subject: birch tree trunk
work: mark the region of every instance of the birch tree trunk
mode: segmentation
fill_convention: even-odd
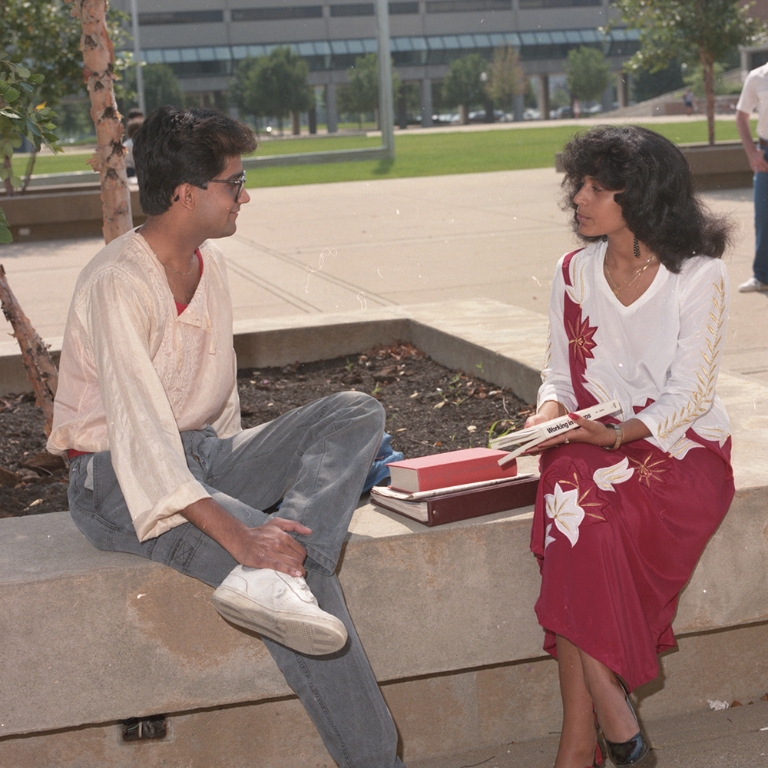
[[[711,147],[715,144],[715,113],[716,109],[715,102],[714,69],[714,56],[703,49],[700,49],[700,61],[702,66],[703,80],[706,102],[708,133],[708,142]]]
[[[106,243],[130,230],[133,224],[125,161],[125,151],[122,143],[123,127],[115,99],[113,86],[114,74],[114,49],[108,35],[106,23],[108,0],[65,0],[72,8],[72,15],[80,20],[82,25],[81,50],[83,54],[84,66],[83,73],[91,103],[90,113],[96,129],[97,143],[96,151],[88,162],[100,175],[102,205],[103,209],[103,232]]]
[[[44,413],[46,435],[50,434],[53,416],[53,404],[58,382],[58,372],[47,345],[35,331],[11,290],[6,278],[6,273],[0,264],[0,303],[4,315],[11,324],[20,347],[24,365],[38,405]]]

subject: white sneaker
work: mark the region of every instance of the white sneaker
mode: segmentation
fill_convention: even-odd
[[[320,609],[316,599],[303,578],[295,577],[270,569],[256,569],[238,565],[230,573],[212,595],[212,602],[220,614],[228,620],[247,629],[255,631],[294,650],[307,655],[323,655],[333,653],[341,649],[347,640],[347,632],[342,622],[334,616]]]
[[[753,276],[748,280],[738,286],[738,292],[759,292],[768,291],[768,284],[763,283]]]

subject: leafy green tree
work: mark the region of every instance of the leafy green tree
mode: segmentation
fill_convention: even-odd
[[[71,8],[58,0],[0,0],[0,48],[7,53],[20,55],[25,65],[32,73],[43,75],[45,79],[40,85],[40,95],[49,105],[56,106],[64,96],[83,94],[83,61],[80,45],[82,30],[81,23],[71,15]],[[128,18],[124,13],[110,10],[108,20],[109,34],[115,48],[119,50],[128,39],[123,26]],[[124,60],[118,60],[117,67],[122,68]]]
[[[238,64],[230,91],[234,102],[243,113],[255,117],[276,117],[281,134],[284,119],[289,115],[293,115],[293,134],[299,134],[299,114],[309,109],[313,103],[313,95],[307,82],[308,64],[288,47],[277,47],[266,57],[248,58]]]
[[[354,66],[348,70],[349,83],[339,93],[339,108],[341,112],[358,115],[359,126],[362,127],[363,115],[372,113],[377,116],[378,124],[379,96],[379,81],[378,56],[374,53],[369,53],[364,56],[356,58]],[[393,72],[392,83],[393,94],[396,99],[400,90],[401,83],[398,75]]]
[[[145,108],[148,114],[159,107],[168,104],[180,107],[184,106],[184,97],[177,78],[172,68],[168,64],[156,63],[142,65],[142,73],[145,96]],[[125,81],[129,94],[136,90],[135,67],[131,67],[126,72]],[[121,106],[121,112],[125,109],[124,102]]]
[[[76,93],[82,89],[82,55],[79,49],[81,30],[79,22],[71,16],[69,8],[51,0],[38,0],[34,3],[27,0],[0,0],[0,12],[3,20],[0,29],[0,38],[3,50],[21,56],[32,73],[44,76],[45,80],[39,86],[39,95],[49,103],[54,103],[64,95]]]
[[[640,49],[627,64],[630,70],[659,71],[676,57],[689,64],[700,63],[703,73],[704,91],[706,95],[709,144],[715,143],[715,111],[714,68],[715,62],[725,57],[738,45],[748,45],[764,32],[764,24],[749,17],[749,7],[735,0],[636,0],[613,0],[624,24],[640,31]]]
[[[480,54],[470,54],[454,60],[450,66],[443,83],[443,102],[450,107],[459,106],[461,124],[468,124],[468,114],[471,107],[485,103],[486,95],[485,89],[488,65]]]
[[[95,128],[89,113],[89,100],[84,97],[79,99],[67,99],[57,106],[57,126],[60,139],[64,141],[73,140],[95,135]]]
[[[146,109],[148,113],[161,106],[168,104],[174,105],[179,107],[183,106],[184,98],[179,83],[173,70],[168,64],[147,64],[142,69]]]
[[[582,46],[577,49],[571,49],[568,54],[566,68],[567,84],[572,99],[584,102],[596,101],[611,82],[610,67],[603,53],[595,48]]]
[[[494,49],[494,54],[487,71],[488,77],[486,91],[488,96],[498,108],[514,110],[514,98],[525,94],[527,85],[525,74],[519,58],[519,52],[511,46]]]
[[[36,86],[39,99],[50,107],[56,107],[65,96],[84,94],[83,73],[83,61],[80,45],[82,25],[71,13],[71,8],[58,0],[0,0],[0,49],[13,56],[17,56],[31,74],[38,75],[43,79]],[[127,17],[120,12],[109,11],[109,33],[115,47],[121,47],[126,38],[122,24]],[[22,188],[26,186],[33,169],[36,155],[33,151]],[[123,59],[116,62],[119,69],[123,66]]]
[[[734,86],[727,83],[724,78],[725,70],[724,66],[719,62],[715,62],[713,69],[713,86],[715,95],[739,94],[741,90],[741,84]],[[689,69],[689,73],[684,78],[685,84],[689,86],[698,98],[706,97],[704,79],[704,74],[700,65]]]
[[[0,170],[0,179],[4,182],[7,192],[11,193],[20,180],[14,176],[12,168],[12,158],[14,150],[19,147],[23,139],[27,139],[37,151],[44,145],[56,151],[60,151],[53,121],[55,114],[40,100],[39,89],[43,82],[43,75],[32,72],[21,63],[21,56],[10,57],[4,52],[0,52],[0,155],[3,161]],[[7,220],[0,209],[0,243],[8,243],[12,239]]]
[[[636,70],[632,78],[632,96],[635,101],[640,102],[680,89],[685,83],[683,77],[680,61],[675,56],[666,67],[652,72],[647,70]]]

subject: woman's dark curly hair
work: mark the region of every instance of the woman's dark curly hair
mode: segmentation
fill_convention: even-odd
[[[134,157],[142,209],[148,215],[161,215],[170,208],[172,197],[179,184],[187,183],[203,188],[224,169],[229,158],[253,152],[256,146],[255,134],[248,126],[216,110],[201,108],[181,109],[171,106],[164,106],[159,108],[144,121],[134,138]]]
[[[561,160],[566,175],[562,183],[565,192],[563,208],[574,210],[573,226],[579,238],[585,241],[595,241],[600,237],[585,237],[579,233],[574,198],[582,186],[586,176],[591,176],[606,190],[617,191],[614,197],[631,232],[650,249],[671,272],[679,272],[684,260],[699,255],[720,258],[731,241],[732,224],[728,220],[710,212],[694,194],[691,174],[686,159],[677,146],[659,134],[639,126],[597,126],[575,136],[564,148]]]

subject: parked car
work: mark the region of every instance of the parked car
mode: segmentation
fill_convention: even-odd
[[[486,110],[476,110],[469,113],[468,115],[470,123],[485,123],[487,120],[487,115]],[[503,111],[498,109],[494,111],[494,122],[500,122],[504,120],[504,115]]]
[[[573,118],[574,116],[572,108],[569,106],[562,106],[550,111],[550,119],[558,119]]]
[[[433,123],[437,125],[444,124],[454,124],[459,122],[460,118],[458,113],[442,113],[432,115],[432,119]]]

